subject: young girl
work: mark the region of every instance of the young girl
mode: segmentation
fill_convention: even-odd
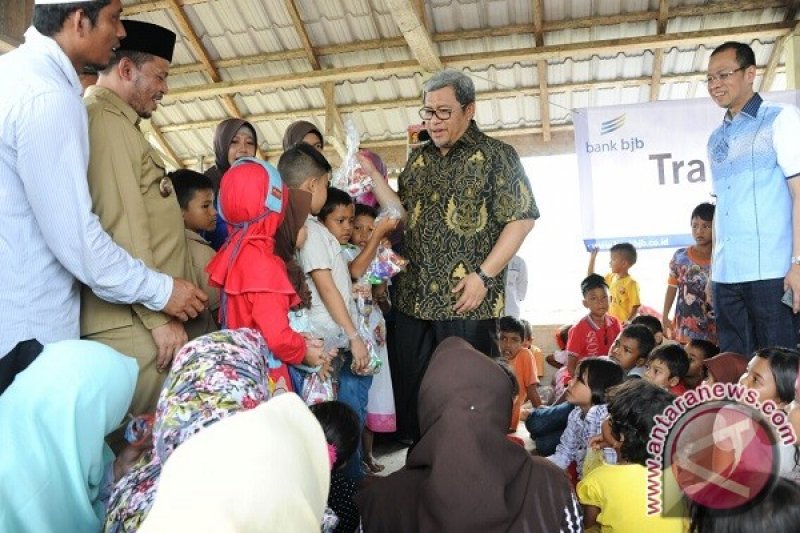
[[[583,465],[589,438],[600,433],[601,424],[607,413],[605,398],[606,390],[622,382],[623,378],[623,371],[617,363],[604,358],[590,357],[580,361],[566,392],[566,401],[575,406],[569,415],[568,422],[554,454],[547,458],[563,469],[567,469],[572,463],[576,463],[578,479],[583,478]]]
[[[795,386],[798,376],[798,366],[800,362],[800,355],[797,351],[785,348],[767,348],[756,351],[747,368],[747,372],[740,377],[739,383],[757,391],[759,396],[758,400],[762,405],[768,401],[773,401],[779,408],[787,413],[788,418],[794,429],[796,435],[800,435],[800,409],[797,405]],[[780,475],[798,482],[800,478],[800,454],[796,445],[786,445],[779,443],[780,457]]]
[[[352,458],[358,446],[359,434],[359,421],[355,412],[343,402],[331,401],[313,405],[309,408],[321,425],[328,445],[331,464],[331,474],[330,489],[328,497],[328,506],[337,517],[335,528],[329,529],[338,533],[351,533],[358,527],[360,520],[358,510],[352,498],[358,490],[357,483],[343,475],[343,469]]]
[[[672,394],[644,380],[638,379],[627,381],[611,389],[608,394],[607,404],[609,425],[618,457],[617,464],[604,464],[589,472],[577,486],[578,497],[584,508],[584,525],[587,529],[599,524],[603,533],[614,532],[683,533],[687,525],[684,517],[667,517],[647,514],[647,481],[648,471],[644,464],[649,456],[647,446],[655,416],[660,414],[674,399]]]
[[[219,200],[220,214],[230,226],[231,233],[229,238],[207,267],[211,286],[221,287],[220,323],[227,328],[252,328],[261,332],[271,353],[283,364],[270,363],[271,390],[275,394],[292,390],[287,364],[303,363],[314,368],[325,361],[320,341],[306,338],[289,327],[288,310],[301,302],[288,278],[285,264],[274,252],[274,237],[286,211],[289,194],[276,169],[267,163],[250,158],[243,158],[236,162],[226,174],[221,186]]]

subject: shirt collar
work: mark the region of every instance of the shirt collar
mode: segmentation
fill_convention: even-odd
[[[113,91],[107,88],[94,85],[86,89],[85,95],[88,97],[91,96],[103,101],[117,109],[134,125],[138,127],[138,125],[141,119],[138,114],[128,103],[123,100]]]
[[[35,27],[31,26],[25,32],[25,42],[23,46],[41,54],[54,61],[57,67],[64,75],[68,83],[78,96],[82,93],[82,88],[78,74],[73,64],[61,47],[53,38],[43,35]]]
[[[461,149],[461,146],[467,147],[476,145],[479,140],[480,132],[475,121],[471,120],[467,130],[453,144],[447,155],[448,155],[453,151],[457,149]],[[431,141],[427,144],[438,153],[441,154],[438,147]]]
[[[754,93],[752,97],[748,101],[742,108],[739,113],[747,116],[751,118],[756,118],[758,112],[763,101],[762,97],[758,93]],[[730,121],[735,117],[731,117],[729,110],[725,115],[725,120]]]

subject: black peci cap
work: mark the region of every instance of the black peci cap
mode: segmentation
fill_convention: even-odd
[[[141,52],[157,56],[171,62],[176,40],[176,34],[170,30],[158,25],[146,22],[134,20],[123,20],[122,23],[125,29],[127,36],[121,40],[118,50],[123,51],[125,50]]]

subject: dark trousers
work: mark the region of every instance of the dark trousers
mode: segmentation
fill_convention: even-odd
[[[714,306],[720,349],[724,352],[730,351],[750,357],[758,349],[770,347],[782,347],[796,349],[798,340],[798,318],[791,309],[780,301],[783,294],[783,278],[742,283],[712,283]]]
[[[557,405],[536,408],[524,423],[535,443],[537,453],[542,456],[548,456],[554,453],[564,431],[567,425],[569,415],[575,407],[571,404],[565,402]]]
[[[0,395],[10,386],[16,375],[24,370],[34,361],[42,351],[43,347],[37,340],[31,339],[17,344],[13,349],[0,359]]]
[[[392,364],[395,400],[399,434],[416,442],[420,435],[417,407],[418,394],[423,377],[434,350],[445,339],[452,336],[463,338],[478,350],[491,357],[497,357],[499,353],[496,337],[496,319],[478,320],[451,320],[441,321],[421,320],[398,311],[396,315],[394,337],[394,353],[395,359]]]

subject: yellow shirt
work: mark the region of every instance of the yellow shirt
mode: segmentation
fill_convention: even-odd
[[[644,466],[637,464],[611,465],[604,464],[592,470],[577,484],[577,493],[580,503],[584,505],[592,505],[601,509],[597,519],[601,533],[631,533],[635,532],[650,533],[683,533],[688,530],[688,522],[685,517],[665,517],[647,514],[647,470]]]
[[[639,287],[638,283],[629,275],[623,278],[616,274],[610,273],[605,276],[605,281],[609,285],[610,301],[609,313],[622,322],[626,322],[629,318],[633,307],[640,305]]]

